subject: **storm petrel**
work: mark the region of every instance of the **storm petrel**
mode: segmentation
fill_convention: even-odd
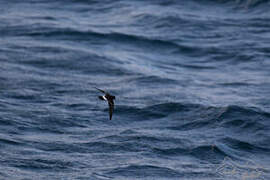
[[[114,108],[114,101],[113,101],[115,98],[115,96],[113,96],[107,92],[106,92],[103,90],[99,89],[95,87],[96,89],[105,94],[103,96],[99,96],[99,99],[103,100],[108,101],[109,108],[109,112],[110,120],[112,119],[112,115]]]

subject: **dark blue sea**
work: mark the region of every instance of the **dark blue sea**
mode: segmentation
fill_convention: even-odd
[[[0,180],[7,180],[155,180],[270,180],[270,1],[265,0],[115,0],[0,0]],[[108,103],[99,99],[102,94],[95,87],[102,89],[116,96],[115,104],[112,120],[109,120],[109,112]]]

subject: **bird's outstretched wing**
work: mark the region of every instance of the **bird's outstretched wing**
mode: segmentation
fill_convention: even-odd
[[[110,120],[112,119],[112,115],[114,110],[114,103],[115,102],[111,101],[112,102],[108,101],[109,108],[109,112]]]
[[[107,94],[105,91],[95,87],[94,88],[105,94]]]

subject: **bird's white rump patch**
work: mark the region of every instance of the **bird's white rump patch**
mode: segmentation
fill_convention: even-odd
[[[106,102],[107,100],[108,99],[104,96],[106,95],[102,96],[102,97]]]

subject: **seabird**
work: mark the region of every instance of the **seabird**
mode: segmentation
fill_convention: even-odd
[[[115,96],[113,96],[107,92],[106,92],[103,90],[99,89],[95,87],[96,89],[105,94],[103,96],[99,96],[99,99],[103,100],[108,101],[109,108],[109,112],[110,120],[112,119],[112,115],[114,108],[114,101],[113,101],[115,98]]]

